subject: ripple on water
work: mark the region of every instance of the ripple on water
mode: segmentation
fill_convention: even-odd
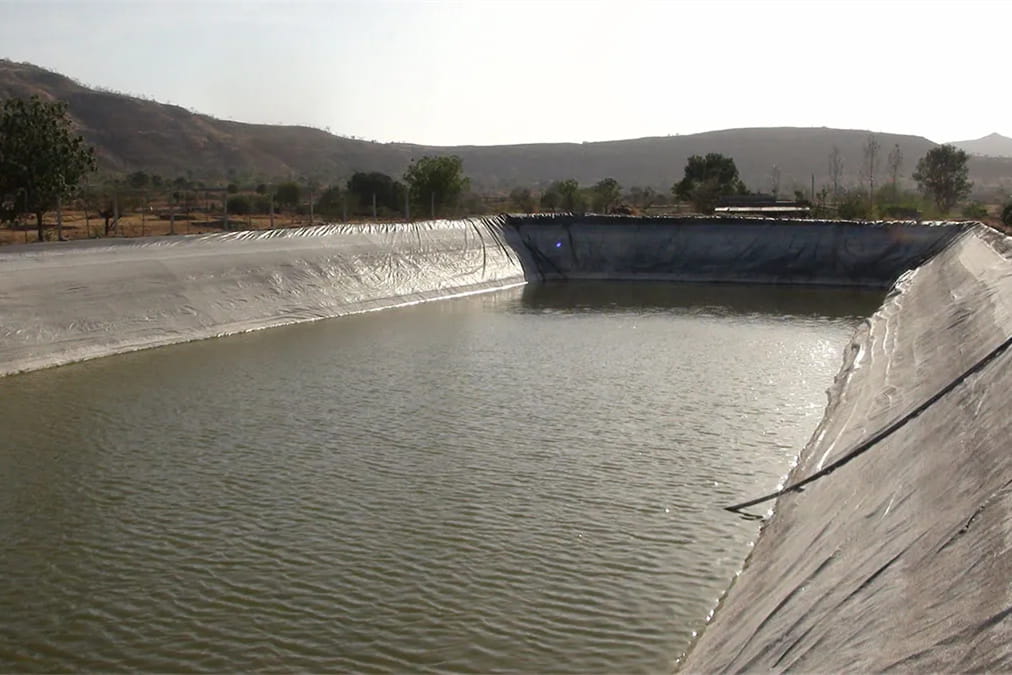
[[[543,672],[668,672],[746,556],[757,526],[723,514],[722,504],[775,486],[821,415],[824,396],[859,312],[813,316],[809,296],[790,314],[789,289],[777,289],[776,313],[749,312],[710,289],[701,307],[657,289],[573,287],[543,293],[520,290],[132,354],[0,381],[10,440],[0,451],[0,567],[0,670],[232,670]]]

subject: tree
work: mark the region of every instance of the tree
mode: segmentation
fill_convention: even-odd
[[[940,211],[944,214],[949,212],[956,203],[968,196],[973,185],[968,179],[967,152],[946,143],[929,151],[918,162],[913,178],[926,196],[933,198]]]
[[[519,212],[526,213],[532,213],[535,208],[535,200],[529,188],[521,187],[515,187],[510,194],[510,202],[512,207],[516,208]]]
[[[875,178],[879,161],[880,144],[874,134],[869,134],[864,145],[863,150],[864,162],[863,160],[862,170],[868,181],[869,187],[869,201],[873,203]]]
[[[554,182],[546,189],[541,198],[541,206],[543,210],[555,211],[559,210],[571,212],[579,212],[584,210],[585,206],[584,196],[580,189],[579,184],[574,178]]]
[[[892,185],[892,191],[894,196],[898,194],[898,180],[903,161],[903,154],[899,144],[895,144],[893,148],[890,152],[887,158],[887,163]]]
[[[282,207],[286,206],[293,209],[297,207],[301,198],[301,188],[297,183],[290,181],[278,185],[275,192],[275,201]]]
[[[30,99],[11,98],[4,101],[0,110],[0,221],[13,222],[23,214],[35,214],[39,241],[43,241],[43,214],[71,195],[80,181],[87,173],[95,170],[94,151],[81,136],[74,133],[65,102],[48,103],[34,96]]]
[[[693,155],[688,160],[682,180],[674,184],[672,191],[678,199],[691,202],[698,210],[707,213],[712,213],[720,197],[735,194],[747,194],[747,190],[740,177],[733,159],[718,153],[710,153],[705,156]]]
[[[1012,202],[1008,202],[1004,207],[1001,215],[1001,219],[1003,224],[1008,227],[1012,227]]]
[[[127,175],[127,182],[129,186],[135,189],[142,190],[148,187],[150,182],[150,177],[143,171],[137,171]]]
[[[343,215],[344,207],[344,198],[340,187],[335,185],[330,187],[323,191],[316,203],[315,208],[316,212],[325,217],[334,218]]]
[[[781,171],[778,165],[774,163],[771,167],[769,176],[771,192],[775,200],[779,196],[781,177]]]
[[[834,145],[829,155],[828,160],[829,175],[833,186],[833,194],[834,200],[838,198],[840,193],[840,185],[843,173],[844,165],[842,156],[838,147]]]
[[[584,206],[580,192],[579,183],[574,179],[566,179],[553,184],[554,189],[559,193],[559,205],[562,210],[572,212],[582,211]]]
[[[655,203],[659,201],[661,196],[651,187],[642,188],[634,185],[629,191],[625,198],[634,206],[644,211],[648,209]]]
[[[561,195],[555,187],[558,184],[553,184],[546,189],[542,195],[540,201],[540,205],[542,210],[554,212],[558,209],[561,203]]]
[[[444,207],[454,203],[462,191],[467,189],[470,180],[464,175],[460,156],[426,156],[412,162],[405,173],[404,178],[409,187],[411,200],[419,208],[430,207],[433,216]]]
[[[379,172],[356,172],[347,182],[348,193],[353,197],[353,204],[357,205],[359,212],[371,214],[373,196],[375,196],[377,207],[382,207],[394,212],[400,212],[403,206],[405,186],[386,174]]]
[[[621,197],[621,188],[618,182],[614,179],[609,177],[602,180],[595,184],[591,189],[593,210],[602,213],[608,213],[617,204]]]
[[[226,202],[227,212],[233,215],[249,215],[253,209],[253,204],[251,199],[246,195],[233,194],[227,198]]]

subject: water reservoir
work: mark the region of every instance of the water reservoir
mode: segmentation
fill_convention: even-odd
[[[720,510],[727,503],[775,488],[823,415],[826,394],[853,331],[882,302],[882,292],[806,288],[573,282],[545,284],[149,350],[0,379],[4,419],[0,461],[0,670],[296,671],[668,672],[741,567],[759,526]]]

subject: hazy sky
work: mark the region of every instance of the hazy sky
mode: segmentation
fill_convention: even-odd
[[[368,139],[448,145],[620,139],[756,126],[825,126],[922,135],[938,142],[976,138],[995,131],[1011,136],[1012,1],[930,1],[689,2],[540,0],[404,1],[186,1],[0,0],[0,56],[53,69],[83,82],[176,104],[218,117],[250,122],[302,124]]]

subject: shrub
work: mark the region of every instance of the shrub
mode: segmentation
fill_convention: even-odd
[[[980,220],[987,217],[988,213],[986,207],[980,203],[975,201],[967,203],[962,209],[962,216],[969,219]]]
[[[247,215],[251,213],[252,209],[251,201],[247,195],[235,195],[227,199],[227,210],[229,214],[238,215]]]
[[[837,204],[839,218],[847,219],[865,219],[869,217],[870,213],[870,205],[866,197],[861,190],[851,190],[844,194],[839,200]]]

